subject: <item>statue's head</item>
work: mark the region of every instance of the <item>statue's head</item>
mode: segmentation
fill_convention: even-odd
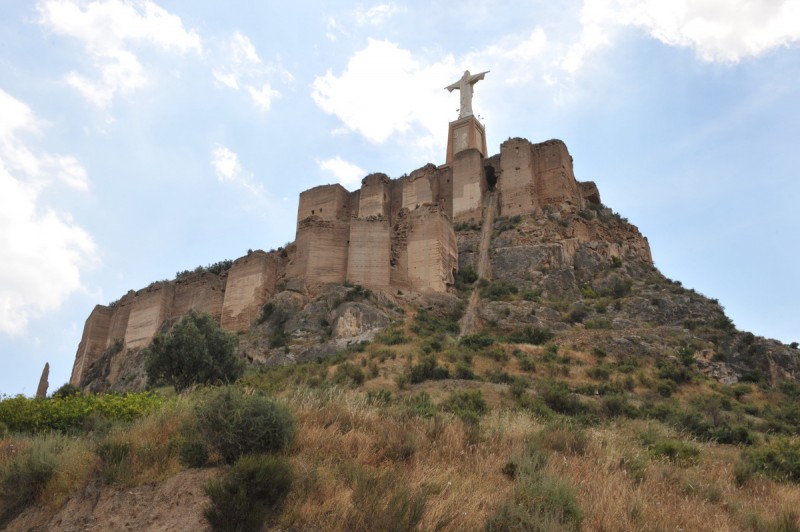
[[[465,70],[464,75],[463,73],[462,79],[468,79],[471,75],[469,71],[470,70]]]

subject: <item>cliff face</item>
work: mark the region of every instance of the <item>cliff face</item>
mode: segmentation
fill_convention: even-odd
[[[401,319],[398,308],[409,305],[453,309],[460,305],[455,273],[477,269],[480,228],[490,201],[494,220],[484,250],[488,266],[482,291],[511,286],[518,295],[512,301],[484,295],[474,310],[478,327],[495,327],[509,331],[528,326],[564,333],[586,330],[600,343],[627,337],[627,332],[649,327],[668,327],[704,348],[708,370],[720,379],[735,380],[754,368],[768,375],[794,377],[797,353],[784,345],[749,336],[742,340],[717,303],[667,280],[653,266],[648,241],[635,227],[603,205],[595,183],[576,181],[565,143],[557,140],[536,144],[517,138],[502,143],[500,153],[487,159],[475,148],[455,153],[450,163],[439,167],[429,164],[395,181],[380,173],[364,177],[360,190],[349,192],[339,185],[318,186],[299,195],[296,241],[280,251],[247,253],[222,273],[200,272],[130,292],[110,306],[98,305],[87,319],[70,383],[96,390],[142,388],[145,384],[142,351],[159,331],[164,331],[191,309],[209,313],[226,329],[240,333],[241,352],[254,363],[283,363],[325,356],[354,341],[368,340],[393,320]],[[277,311],[261,316],[266,302]],[[659,349],[656,340],[647,349]]]

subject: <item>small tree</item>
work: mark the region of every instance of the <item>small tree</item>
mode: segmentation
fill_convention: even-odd
[[[148,378],[151,383],[162,381],[172,385],[179,392],[196,383],[233,382],[244,372],[243,362],[237,358],[235,352],[238,341],[236,335],[222,330],[210,315],[198,313],[192,310],[187,314],[167,333],[157,335],[147,350],[145,365]]]

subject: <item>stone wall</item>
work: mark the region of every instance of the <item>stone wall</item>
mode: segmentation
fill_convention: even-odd
[[[349,193],[345,188],[338,184],[318,186],[303,192],[299,195],[298,214],[298,226],[301,221],[307,218],[314,216],[322,220],[346,220],[350,218]]]
[[[373,216],[381,216],[388,217],[391,194],[391,181],[385,174],[379,173],[369,175],[363,179],[359,197],[359,207],[357,217],[366,218]]]
[[[224,300],[222,304],[220,324],[226,330],[241,332],[249,330],[251,325],[259,316],[264,302],[275,292],[278,275],[279,259],[275,254],[268,254],[262,251],[256,251],[237,259],[227,273],[227,281],[224,292]]]
[[[482,219],[482,203],[487,187],[483,169],[483,158],[480,152],[474,149],[468,149],[455,154],[452,165],[453,170],[452,203],[452,219],[456,223],[473,219],[478,220]]]
[[[226,287],[226,279],[207,271],[174,281],[175,288],[173,300],[169,306],[169,317],[170,321],[176,321],[191,310],[210,314],[215,320],[220,321]]]
[[[174,299],[175,285],[171,283],[158,283],[142,291],[137,298],[132,307],[124,340],[128,348],[146,347],[171,314],[171,305]]]
[[[422,292],[445,292],[448,286],[453,284],[458,261],[457,243],[452,223],[436,204],[427,204],[409,213],[410,228],[407,239],[407,279],[411,290]]]
[[[312,291],[316,288],[328,283],[342,283],[346,279],[349,244],[350,220],[323,220],[316,216],[311,216],[299,222],[295,241],[296,249],[291,275],[296,278],[303,279]]]
[[[585,205],[585,197],[595,198],[591,186],[583,187],[576,181],[573,170],[572,159],[564,143],[559,140],[552,140],[537,144],[531,144],[528,140],[516,138],[508,140],[501,145],[500,164],[500,174],[497,180],[499,193],[500,215],[509,216],[530,213],[535,209],[550,205],[570,205],[581,208]],[[595,195],[599,202],[599,194]]]
[[[80,382],[80,378],[83,374],[86,368],[98,359],[102,353],[107,347],[107,343],[109,336],[109,328],[114,309],[101,305],[96,305],[85,323],[81,340],[76,355],[70,380],[70,382],[75,383]]]
[[[350,237],[347,266],[347,280],[351,283],[378,288],[390,286],[390,269],[391,235],[389,220],[381,216],[368,218],[352,219],[350,226]]]

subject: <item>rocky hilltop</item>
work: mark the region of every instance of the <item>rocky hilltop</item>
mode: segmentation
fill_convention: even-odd
[[[516,137],[503,143],[498,154],[487,158],[484,145],[450,146],[446,165],[429,164],[395,180],[383,174],[366,175],[359,190],[350,192],[339,185],[318,186],[300,194],[295,241],[280,250],[250,252],[245,256],[132,291],[108,306],[98,305],[87,319],[70,383],[93,391],[141,389],[146,385],[142,353],[157,332],[165,331],[191,309],[210,313],[223,328],[240,334],[240,352],[256,365],[273,365],[318,359],[365,340],[420,309],[438,316],[461,316],[460,335],[490,333],[524,344],[534,335],[552,335],[576,349],[595,350],[629,356],[674,352],[679,346],[691,346],[701,370],[724,383],[761,379],[776,380],[797,378],[798,349],[736,330],[719,303],[664,277],[654,266],[647,240],[634,225],[602,204],[596,184],[576,180],[567,146],[557,139],[535,144]]]

